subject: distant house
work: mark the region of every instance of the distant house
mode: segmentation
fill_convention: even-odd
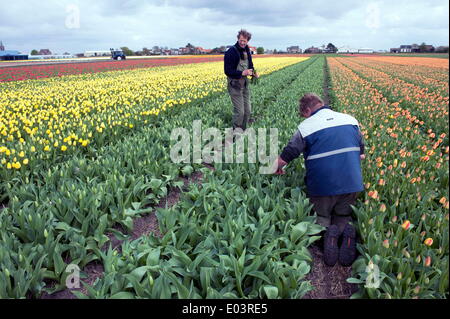
[[[183,47],[179,48],[180,55],[181,54],[190,54],[190,48],[186,47]]]
[[[436,48],[435,51],[435,52],[440,53],[448,53],[449,51],[449,47],[447,46],[440,46]]]
[[[304,52],[304,53],[313,54],[323,53],[321,52],[323,51],[319,48],[317,48],[313,46],[309,48],[307,48]]]
[[[257,53],[257,48],[252,46],[249,46],[249,49],[252,55],[258,54]]]
[[[40,49],[38,55],[50,55],[53,53],[48,49]]]
[[[195,47],[194,54],[207,54],[211,52],[213,50],[209,49],[205,49],[201,47]]]
[[[219,46],[221,47],[217,47],[213,49],[212,48],[211,54],[223,54],[225,53],[227,49],[226,46]]]
[[[410,45],[401,45],[400,48],[400,53],[411,53],[412,51],[412,46]]]
[[[425,45],[424,48],[425,49],[424,52],[435,52],[435,47],[432,45]]]
[[[424,46],[416,44],[411,44],[413,45],[401,45],[400,48],[391,48],[390,51],[392,53],[419,53],[430,52],[434,52],[435,50],[434,46],[430,45],[424,45]]]
[[[299,46],[291,46],[287,48],[287,53],[292,54],[297,54],[302,53],[302,49],[299,48]]]
[[[324,53],[336,53],[336,51],[334,49],[330,48],[323,48],[322,51]]]

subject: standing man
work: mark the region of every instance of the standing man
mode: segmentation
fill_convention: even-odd
[[[245,131],[251,113],[250,92],[249,81],[247,76],[259,76],[252,70],[254,69],[251,55],[248,45],[252,34],[243,29],[239,31],[237,36],[238,40],[235,45],[229,48],[224,55],[224,71],[227,76],[227,86],[233,106],[233,129],[239,128]]]
[[[275,165],[276,174],[284,174],[283,167],[303,153],[306,169],[306,177],[307,195],[317,215],[317,223],[327,228],[324,237],[324,260],[327,265],[332,266],[339,260],[340,264],[344,266],[351,266],[356,256],[356,229],[350,225],[352,210],[350,205],[354,205],[358,194],[364,189],[360,164],[360,160],[365,158],[364,151],[364,144],[357,120],[349,115],[333,111],[316,95],[310,93],[304,95],[300,100],[299,112],[305,119],[300,125],[288,144],[283,150]],[[338,239],[342,234],[342,244],[338,249]]]

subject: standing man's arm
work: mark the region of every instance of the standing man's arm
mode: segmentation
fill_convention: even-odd
[[[295,134],[293,135],[291,139],[278,158],[274,164],[275,168],[275,174],[284,174],[283,167],[293,160],[300,156],[301,153],[305,150],[306,144],[302,136],[301,135],[300,131],[297,130]]]
[[[236,51],[235,50],[234,48],[230,48],[229,50],[225,52],[224,59],[224,71],[226,75],[234,79],[240,79],[243,75],[243,71],[238,71],[237,68],[237,63],[239,63],[239,61],[238,60],[236,64],[236,59],[234,53],[233,55],[232,50]]]
[[[249,52],[248,57],[249,63],[249,67],[247,68],[251,69],[254,69],[252,58],[252,56],[250,52],[250,49]]]

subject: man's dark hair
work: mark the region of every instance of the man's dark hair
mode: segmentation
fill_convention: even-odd
[[[238,33],[237,37],[239,40],[240,36],[242,36],[248,40],[246,41],[250,41],[251,40],[251,36],[252,36],[250,32],[246,31],[245,29],[241,29]]]
[[[319,104],[323,105],[324,103],[322,99],[317,95],[313,93],[307,93],[300,99],[299,104],[299,110],[301,114],[307,109],[312,109]]]

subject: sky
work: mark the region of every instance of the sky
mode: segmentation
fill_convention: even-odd
[[[11,1],[1,0],[0,7],[0,39],[7,49],[29,53],[33,49],[49,49],[54,53],[81,53],[88,50],[104,50],[126,46],[135,51],[156,46],[175,48],[183,47],[188,43],[208,49],[236,43],[237,32],[243,28],[252,33],[250,45],[267,49],[286,50],[287,46],[297,45],[303,49],[313,46],[319,47],[332,42],[336,47],[369,48],[376,50],[388,50],[402,44],[425,43],[437,46],[449,44],[449,0],[377,0],[373,1],[349,0],[332,1],[312,0],[248,0],[242,1],[220,0],[34,0],[17,0]]]

